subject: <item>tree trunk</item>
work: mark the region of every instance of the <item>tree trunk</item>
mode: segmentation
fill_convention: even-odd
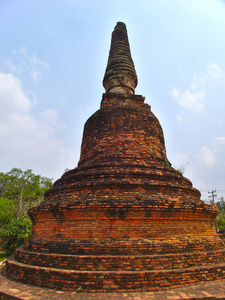
[[[18,210],[17,213],[17,218],[21,217],[22,215],[22,206],[23,194],[24,186],[22,186],[20,195],[19,204]]]

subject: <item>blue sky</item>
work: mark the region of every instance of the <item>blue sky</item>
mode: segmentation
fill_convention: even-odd
[[[0,161],[1,171],[6,172],[12,168],[31,169],[36,173],[56,179],[60,177],[66,168],[70,169],[76,166],[79,159],[84,122],[99,108],[103,90],[102,81],[108,57],[112,30],[119,20],[126,23],[133,58],[139,81],[136,93],[144,96],[163,127],[168,157],[174,167],[185,169],[185,174],[202,193],[202,199],[208,199],[208,191],[217,190],[218,198],[225,195],[225,35],[225,0],[128,0],[94,0],[31,0],[0,0],[0,141]]]

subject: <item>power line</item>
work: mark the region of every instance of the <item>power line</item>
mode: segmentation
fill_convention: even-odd
[[[208,197],[211,198],[212,198],[212,203],[215,204],[215,200],[214,200],[216,196],[217,198],[217,195],[215,195],[216,190],[212,190],[214,191],[208,192],[208,194],[212,194],[212,195]]]
[[[208,189],[198,189],[201,191],[208,191]],[[217,192],[225,192],[225,190],[217,190]]]

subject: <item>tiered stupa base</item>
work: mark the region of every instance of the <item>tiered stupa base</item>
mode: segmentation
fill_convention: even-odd
[[[194,213],[177,210],[164,212],[155,205],[144,210],[119,208],[100,208],[85,210],[84,205],[80,208],[66,211],[57,210],[58,216],[53,212],[46,212],[40,216],[40,230],[42,230],[42,238],[33,237],[25,247],[16,250],[15,259],[7,259],[7,273],[15,279],[29,283],[58,289],[78,291],[81,287],[84,292],[141,291],[149,291],[204,283],[225,278],[225,266],[224,262],[225,252],[222,240],[215,234],[203,234],[202,229],[206,226],[208,215],[201,208],[197,215],[195,226],[190,226]],[[55,236],[50,235],[53,226],[60,228],[61,236],[56,232]],[[172,228],[170,234],[164,229]],[[189,235],[184,234],[188,227]],[[76,240],[72,239],[72,235],[76,236]],[[128,237],[132,230],[132,236]]]
[[[78,291],[82,288],[82,292],[143,291],[148,291],[199,284],[225,278],[225,266],[224,262],[225,254],[224,244],[214,230],[214,217],[217,212],[216,208],[205,204],[201,201],[196,199],[199,195],[198,191],[192,188],[190,182],[170,167],[162,165],[158,177],[148,174],[148,183],[137,186],[132,183],[117,181],[114,188],[113,183],[120,174],[130,168],[123,165],[117,173],[113,171],[115,167],[111,166],[109,171],[107,184],[87,181],[86,193],[84,187],[75,190],[71,187],[63,196],[63,202],[58,204],[56,194],[54,206],[50,200],[29,212],[34,224],[33,234],[23,248],[16,249],[14,259],[7,261],[7,273],[15,279],[29,283],[58,289]],[[154,188],[165,175],[171,183],[172,177],[183,178],[183,187],[175,188],[169,185],[158,190]],[[54,188],[58,187],[69,176],[75,177],[82,173],[81,167],[64,175]],[[148,167],[142,166],[142,174],[147,174]],[[181,201],[184,190],[187,192],[186,200]],[[54,189],[45,196],[51,198]],[[95,181],[99,177],[95,169]],[[92,179],[91,170],[88,176]],[[69,203],[72,198],[74,203]],[[95,168],[92,166],[93,173]]]
[[[149,270],[145,268],[136,271],[124,270],[102,270],[98,271],[94,270],[97,261],[101,260],[103,265],[107,261],[111,259],[115,265],[119,259],[126,261],[130,260],[143,262],[143,258],[139,256],[114,256],[90,256],[88,262],[88,268],[82,268],[78,270],[47,267],[35,266],[13,261],[9,259],[7,262],[7,269],[10,273],[10,277],[23,282],[51,288],[55,289],[71,291],[96,292],[122,292],[145,291],[154,291],[208,283],[225,279],[225,263],[217,263],[218,256],[224,256],[225,252],[223,251],[212,252],[207,255],[210,261],[209,265],[196,265],[196,261],[200,256],[200,262],[202,257],[202,253],[196,253],[193,261],[193,254],[188,253],[184,254],[185,259],[191,257],[190,264],[195,262],[195,266],[187,267],[170,268],[161,270],[157,269]],[[159,257],[155,255],[144,258],[149,262],[163,263],[168,260],[166,256]],[[81,256],[69,256],[65,260],[71,261],[77,260],[83,262],[88,258]],[[65,261],[64,256],[52,254],[47,257],[49,261],[57,259]],[[181,255],[168,257],[172,264],[177,265]],[[31,253],[40,256],[40,261],[43,257],[39,253]],[[28,255],[30,253],[22,253]]]
[[[70,291],[97,292],[151,291],[163,289],[180,287],[211,282],[217,280],[225,279],[225,265],[224,260],[225,252],[222,240],[216,235],[201,236],[200,231],[186,237],[181,234],[160,237],[160,233],[155,238],[145,237],[138,237],[144,226],[147,233],[150,226],[155,227],[157,221],[161,228],[170,226],[174,228],[174,219],[165,220],[161,211],[160,219],[140,218],[143,213],[138,214],[138,210],[134,210],[132,215],[139,216],[135,219],[119,218],[114,213],[114,218],[100,220],[103,211],[96,210],[95,220],[89,220],[89,228],[83,218],[82,208],[78,211],[74,210],[68,214],[62,211],[65,219],[58,219],[58,224],[64,231],[64,225],[69,227],[75,223],[80,230],[80,235],[75,241],[71,238],[67,237],[59,239],[57,235],[51,238],[31,239],[30,246],[17,249],[14,258],[7,260],[6,270],[10,277],[27,283]],[[179,213],[180,231],[182,232],[191,220],[185,221]],[[113,237],[107,238],[103,237],[107,221]],[[52,223],[56,224],[52,215],[43,228],[47,233]],[[129,229],[134,231],[133,237],[127,238],[130,234],[125,235],[125,229]],[[91,239],[89,235],[92,229],[95,236]],[[201,220],[197,226],[205,222]]]

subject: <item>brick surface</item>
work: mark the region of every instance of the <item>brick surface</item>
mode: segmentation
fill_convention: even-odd
[[[211,283],[209,284],[200,285],[182,288],[183,289],[177,289],[169,290],[158,292],[153,292],[129,293],[125,292],[121,293],[91,293],[77,292],[59,291],[52,289],[40,287],[22,283],[8,278],[4,274],[4,270],[2,269],[0,276],[0,299],[5,300],[25,299],[40,300],[44,299],[45,300],[55,299],[56,300],[61,299],[65,300],[69,299],[73,300],[111,300],[115,299],[128,300],[147,300],[190,299],[208,299],[206,300],[215,299],[225,299],[225,281]]]

